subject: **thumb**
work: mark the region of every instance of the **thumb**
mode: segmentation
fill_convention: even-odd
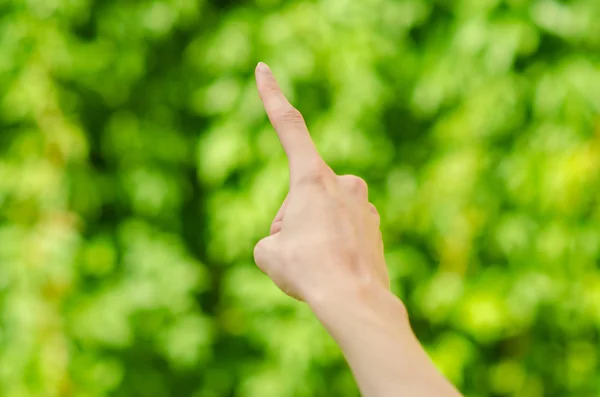
[[[278,262],[278,254],[277,245],[278,234],[273,234],[262,239],[257,243],[254,249],[254,258],[256,263],[260,270],[267,274],[271,274],[275,266]]]

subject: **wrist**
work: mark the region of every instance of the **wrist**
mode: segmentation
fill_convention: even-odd
[[[383,287],[348,289],[346,294],[335,295],[331,294],[321,295],[320,299],[310,302],[311,307],[330,334],[337,342],[353,372],[363,394],[373,396],[460,396],[448,381],[440,375],[412,331],[404,304],[388,290]]]
[[[412,331],[404,304],[387,289],[380,284],[371,286],[365,285],[329,291],[307,301],[323,325],[338,344],[353,372],[363,394],[374,396],[416,396],[459,396],[455,389],[438,372]]]
[[[407,311],[404,303],[388,289],[378,282],[362,282],[345,285],[340,285],[310,296],[305,300],[317,317],[332,334],[339,327],[360,327],[361,325],[377,323],[382,327],[387,327],[405,330],[410,328]]]

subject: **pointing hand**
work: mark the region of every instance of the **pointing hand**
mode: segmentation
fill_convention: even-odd
[[[369,203],[367,184],[361,178],[349,175],[337,176],[319,155],[309,133],[301,113],[291,105],[281,91],[268,65],[261,63],[256,67],[256,78],[258,90],[268,116],[277,134],[289,161],[290,187],[288,195],[277,214],[271,226],[270,235],[259,241],[254,250],[256,264],[287,294],[297,299],[309,302],[321,299],[331,294],[355,293],[373,286],[389,288],[389,280],[383,253],[383,245],[379,226],[380,220],[376,208]]]

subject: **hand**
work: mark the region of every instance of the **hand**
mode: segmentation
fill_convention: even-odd
[[[271,226],[270,235],[257,243],[254,252],[255,260],[260,269],[268,275],[282,291],[297,299],[310,302],[332,294],[356,293],[374,287],[389,289],[389,279],[384,258],[382,237],[379,230],[380,218],[374,206],[369,203],[367,184],[361,178],[349,175],[337,176],[319,155],[313,142],[300,112],[291,106],[281,91],[270,69],[261,62],[256,69],[256,78],[258,90],[268,116],[278,136],[289,161],[290,179],[290,190]]]
[[[336,176],[319,155],[311,139],[301,114],[289,104],[268,67],[260,63],[256,70],[257,85],[267,113],[277,133],[289,160],[290,176],[290,190],[271,226],[270,236],[263,239],[255,246],[254,255],[258,266],[288,295],[308,302],[317,317],[340,346],[353,372],[362,395],[366,397],[410,396],[421,397],[456,397],[460,394],[438,372],[412,332],[404,306],[389,290],[389,280],[383,253],[383,245],[379,228],[380,219],[375,207],[369,203],[366,183],[356,176]]]

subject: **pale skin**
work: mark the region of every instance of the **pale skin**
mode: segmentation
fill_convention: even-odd
[[[300,112],[291,106],[280,89],[269,67],[260,62],[256,69],[257,86],[267,114],[278,136],[289,161],[290,187],[288,195],[271,224],[270,235],[259,241],[254,250],[255,261],[260,269],[269,276],[280,289],[291,297],[306,302],[342,350],[364,397],[457,397],[461,394],[438,372],[413,333],[403,303],[390,292],[378,212],[369,201],[367,184],[359,177],[349,175],[337,176],[319,155]]]

